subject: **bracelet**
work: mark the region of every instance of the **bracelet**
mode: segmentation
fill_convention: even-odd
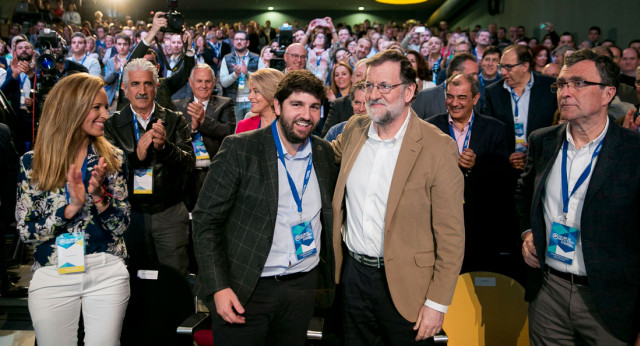
[[[95,206],[98,207],[103,207],[107,205],[108,204],[108,200],[107,197],[110,196],[111,196],[106,190],[106,186],[103,186],[104,192],[103,196],[97,201],[93,201],[93,198],[92,200]]]

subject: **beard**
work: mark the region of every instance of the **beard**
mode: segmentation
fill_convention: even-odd
[[[304,142],[311,134],[316,128],[317,124],[310,120],[304,120],[299,118],[288,121],[282,117],[279,117],[279,122],[280,122],[283,134],[287,141],[291,143],[296,144]],[[294,122],[302,122],[310,124],[306,133],[298,134],[294,128]]]
[[[394,121],[403,111],[405,106],[402,99],[398,98],[397,102],[390,104],[382,98],[381,98],[377,100],[369,100],[366,104],[367,115],[368,114],[372,121],[379,125],[383,126],[388,124]],[[375,105],[383,105],[385,108],[379,107],[372,107]]]

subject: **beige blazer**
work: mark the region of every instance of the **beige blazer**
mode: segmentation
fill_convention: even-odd
[[[392,299],[396,308],[405,319],[415,323],[420,309],[427,298],[442,305],[449,305],[452,300],[464,253],[463,176],[457,164],[457,146],[451,138],[434,126],[422,120],[411,110],[408,126],[402,144],[391,183],[385,218],[383,251],[386,276]],[[341,137],[333,142],[336,160],[341,165],[332,204],[334,215],[334,228],[333,241],[336,263],[336,283],[339,283],[343,258],[341,230],[346,217],[344,196],[347,178],[366,139],[371,121],[367,114],[350,118]]]

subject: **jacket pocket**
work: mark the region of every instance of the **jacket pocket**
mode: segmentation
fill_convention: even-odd
[[[433,251],[430,252],[422,253],[415,254],[414,257],[415,262],[418,267],[432,267],[435,263],[435,256]]]

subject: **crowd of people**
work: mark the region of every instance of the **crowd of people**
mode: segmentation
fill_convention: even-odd
[[[501,272],[525,285],[532,345],[575,343],[621,345],[640,342],[637,319],[640,314],[640,219],[634,211],[640,204],[640,168],[633,159],[640,144],[640,39],[622,46],[601,37],[598,26],[591,27],[584,41],[545,22],[543,37],[529,38],[523,26],[450,29],[445,21],[430,27],[418,22],[337,24],[329,17],[271,27],[271,23],[199,23],[172,31],[163,12],[156,12],[149,21],[106,18],[97,11],[93,22],[81,20],[72,3],[65,11],[60,0],[53,11],[38,3],[40,18],[27,29],[12,23],[9,37],[0,42],[0,86],[3,108],[0,130],[2,157],[9,163],[2,194],[2,227],[8,231],[14,221],[21,239],[34,245],[34,276],[29,287],[29,307],[39,345],[75,344],[80,315],[84,320],[85,344],[118,344],[129,295],[129,274],[157,262],[182,276],[197,272],[199,295],[212,313],[216,344],[303,344],[310,318],[316,309],[335,314],[330,306],[340,304],[342,324],[340,333],[348,345],[431,343],[442,327],[460,273],[479,271]],[[0,268],[3,293],[7,287],[6,268]],[[53,78],[50,89],[41,86]]]

